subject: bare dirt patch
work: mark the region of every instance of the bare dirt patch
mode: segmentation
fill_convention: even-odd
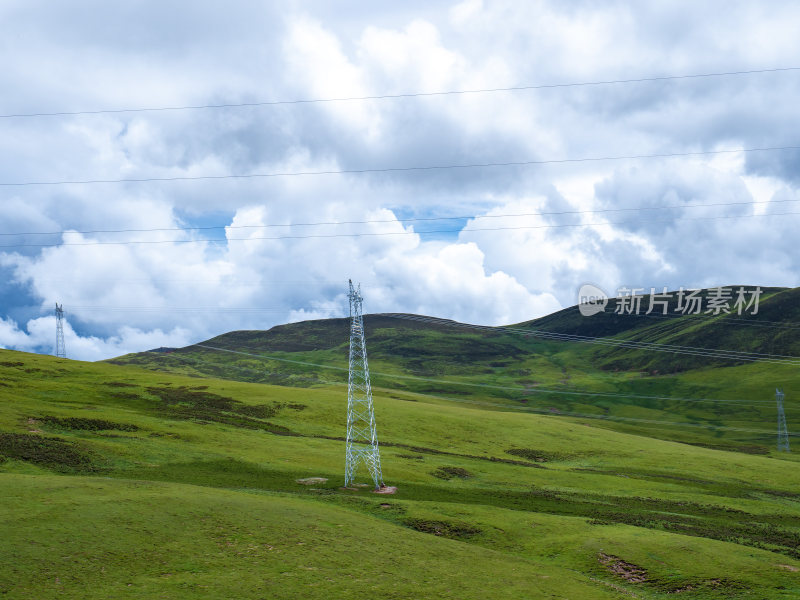
[[[296,483],[303,485],[312,485],[323,484],[327,482],[329,478],[319,477],[310,477],[306,478],[296,479]]]
[[[603,565],[611,572],[630,583],[642,583],[647,582],[649,578],[646,570],[632,563],[625,561],[618,557],[600,552],[598,555],[598,561]]]
[[[394,494],[397,492],[398,488],[395,486],[384,486],[376,490],[373,490],[373,493],[380,494]]]

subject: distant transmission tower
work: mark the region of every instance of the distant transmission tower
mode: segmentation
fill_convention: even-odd
[[[66,358],[63,324],[64,313],[63,312],[63,305],[56,304],[55,314],[56,318],[56,335],[55,356],[61,358]]]
[[[353,484],[359,463],[363,461],[367,467],[376,489],[384,486],[382,477],[378,442],[373,407],[364,332],[360,286],[356,289],[350,279],[349,284],[349,301],[351,322],[350,337],[348,397],[345,479],[345,488]]]
[[[783,404],[784,394],[781,389],[776,389],[776,397],[778,413],[777,420],[777,424],[778,428],[777,433],[777,446],[778,450],[790,451],[788,432],[786,422]]]

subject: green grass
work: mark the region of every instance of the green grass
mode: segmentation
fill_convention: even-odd
[[[493,587],[495,598],[556,597],[614,598],[613,594],[586,576],[537,559],[428,535],[395,525],[382,518],[338,506],[295,497],[210,489],[178,484],[41,476],[7,475],[0,479],[4,500],[4,525],[15,524],[4,537],[4,567],[0,576],[0,594],[8,598],[285,598],[354,598],[387,597],[484,598],[487,585]],[[471,564],[468,572],[461,571],[463,564]]]
[[[0,350],[0,494],[0,598],[368,598],[478,598],[562,598],[795,598],[800,592],[800,479],[791,456],[728,452],[605,429],[603,421],[503,411],[392,388],[374,390],[384,477],[400,489],[394,497],[341,489],[345,392],[341,386],[286,387],[180,375],[101,363],[89,364]],[[326,483],[300,485],[298,478],[327,477]]]
[[[793,390],[800,389],[800,373],[795,365],[735,361],[544,340],[504,331],[477,331],[440,323],[434,324],[368,314],[365,321],[373,384],[389,389],[399,398],[430,403],[457,403],[481,408],[547,414],[581,415],[594,420],[597,427],[663,439],[749,453],[771,454],[775,445],[775,387],[786,388],[786,411],[790,421],[800,418]],[[150,370],[314,389],[347,382],[347,319],[332,319],[279,326],[266,332],[248,331],[231,332],[208,341],[204,345],[248,353],[238,354],[194,346],[168,353],[142,353],[113,359],[114,364],[140,366]],[[520,324],[517,329],[537,329],[585,335],[615,336],[620,339],[800,356],[800,331],[795,322],[800,313],[800,290],[769,289],[761,303],[759,313],[742,323],[737,315],[687,317],[664,319],[614,315],[614,300],[605,313],[588,318],[580,316],[574,307],[536,321]],[[734,400],[738,402],[693,402],[668,398]],[[629,398],[623,395],[651,396],[668,399]],[[590,393],[610,393],[618,396],[594,396]]]

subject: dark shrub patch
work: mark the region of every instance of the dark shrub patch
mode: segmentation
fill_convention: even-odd
[[[389,397],[395,399],[412,402],[417,402],[417,399],[404,396],[399,396],[395,394],[388,394]]]
[[[791,492],[778,490],[764,490],[764,493],[777,497],[790,499],[791,500],[800,501],[800,493]]]
[[[455,477],[463,479],[467,479],[473,475],[466,470],[460,467],[446,466],[442,467],[431,473],[434,476],[441,479],[449,480]]]
[[[124,382],[115,382],[111,381],[113,382],[105,382],[104,385],[111,387],[136,387],[135,384],[128,383]]]
[[[505,450],[505,452],[513,456],[517,456],[535,462],[546,462],[550,460],[557,460],[558,456],[554,454],[538,450],[525,448],[513,448]]]
[[[62,472],[79,471],[92,471],[96,470],[89,455],[81,451],[76,444],[61,439],[29,434],[5,433],[0,433],[0,455],[9,458],[21,460]]]
[[[532,496],[549,500],[562,500],[562,495],[557,492],[550,490],[540,488],[532,487],[528,493]]]
[[[282,435],[295,435],[288,428],[261,420],[277,415],[282,406],[281,404],[265,405],[247,405],[231,398],[193,388],[181,387],[177,388],[151,387],[146,390],[161,400],[160,412],[168,418],[196,421],[202,423],[214,422],[249,429],[259,429]]]
[[[537,463],[517,460],[500,458],[496,457],[489,457],[484,459],[493,462],[522,466],[534,468],[547,469],[542,465]],[[471,456],[466,456],[469,458],[476,458]]]
[[[115,423],[110,421],[99,419],[69,417],[63,418],[49,416],[45,416],[31,419],[42,423],[46,426],[56,429],[83,431],[102,431],[106,430],[135,431],[139,429],[136,425],[130,424]]]
[[[383,502],[373,506],[373,511],[397,516],[405,514],[407,510],[404,506],[387,502]]]
[[[280,409],[280,405],[242,405],[237,407],[235,411],[238,414],[263,419],[270,418],[276,416]]]
[[[24,366],[24,362],[10,361],[2,361],[1,363],[0,361],[0,366],[7,367],[20,367]]]
[[[767,455],[770,453],[771,447],[761,445],[747,444],[737,444],[733,443],[729,444],[714,444],[701,442],[685,441],[684,443],[695,446],[726,451],[734,451],[748,454],[759,455]]]
[[[146,390],[161,399],[164,406],[171,408],[179,408],[183,407],[201,411],[215,412],[222,411],[231,411],[237,402],[231,398],[221,396],[208,392],[190,389],[186,387],[172,388],[160,387],[151,387]]]
[[[439,536],[453,539],[468,538],[481,533],[480,529],[474,526],[464,523],[430,520],[410,518],[403,521],[405,525],[420,532],[429,533]]]
[[[108,394],[113,398],[118,400],[127,401],[141,401],[141,396],[133,392],[120,392],[115,392]]]

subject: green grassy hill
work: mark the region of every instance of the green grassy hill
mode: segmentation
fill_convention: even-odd
[[[765,288],[757,314],[675,315],[676,296],[672,298],[668,317],[615,314],[617,303],[613,298],[604,313],[583,318],[575,306],[531,322],[488,330],[469,328],[457,323],[407,315],[368,315],[365,319],[368,353],[374,382],[388,389],[425,395],[426,400],[542,414],[578,415],[596,420],[596,426],[657,438],[766,455],[775,444],[775,387],[785,388],[788,418],[800,418],[794,390],[800,391],[800,365],[721,358],[702,352],[667,352],[549,339],[550,334],[601,337],[620,344],[643,343],[757,353],[753,356],[778,355],[800,356],[800,289]],[[221,335],[198,346],[124,356],[110,362],[160,371],[308,388],[347,381],[348,320],[328,319],[279,326],[266,331],[239,331]]]
[[[184,366],[191,375],[101,363],[84,363],[0,350],[0,595],[4,598],[486,598],[796,598],[800,592],[800,479],[791,455],[757,455],[717,450],[605,429],[606,421],[526,413],[481,406],[474,394],[455,402],[411,389],[376,385],[374,393],[385,481],[399,488],[394,496],[372,494],[368,488],[342,489],[345,388],[325,383],[317,366],[285,374],[294,387],[198,377],[197,367]],[[524,343],[551,344],[521,337],[461,332],[477,346],[519,348],[517,360],[547,365],[559,353],[525,359]],[[578,371],[576,354],[568,372],[600,384],[599,371]],[[426,336],[431,343],[442,336],[426,327],[411,325],[404,332]],[[369,349],[403,345],[376,337],[379,327],[368,338]],[[470,375],[472,360],[447,366]],[[251,366],[220,363],[225,370],[261,368],[261,362]],[[303,349],[303,353],[334,354],[338,349]],[[608,380],[609,387],[626,381],[621,375]],[[424,383],[408,379],[408,388]]]
[[[643,300],[640,314],[618,314],[619,299],[610,299],[605,311],[590,317],[581,316],[577,307],[571,307],[536,320],[524,323],[519,326],[551,332],[587,336],[612,337],[621,341],[634,341],[763,354],[800,356],[800,288],[763,288],[757,314],[751,314],[752,308],[740,315],[734,311],[729,314],[706,314],[705,309],[699,314],[683,314],[677,311],[678,297],[674,291],[671,295],[667,307],[667,315],[662,315],[658,306],[650,315],[646,315],[647,301]],[[726,367],[747,362],[718,359],[712,356],[695,356],[676,353],[632,351],[628,349],[611,348],[597,351],[593,354],[602,368],[616,370],[636,370],[654,373],[677,373],[705,367]],[[712,290],[702,290],[698,295],[706,302]],[[728,286],[736,290],[742,286]]]

